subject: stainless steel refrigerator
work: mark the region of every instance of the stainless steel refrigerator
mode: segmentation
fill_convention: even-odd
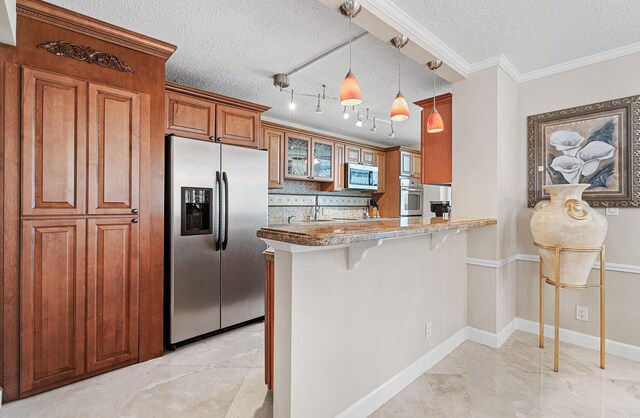
[[[168,331],[165,339],[171,348],[177,343],[235,325],[264,315],[264,263],[261,252],[267,247],[256,236],[256,231],[267,224],[268,211],[267,152],[258,150],[178,137],[170,134],[167,138],[166,183],[166,294],[165,319],[168,324]]]

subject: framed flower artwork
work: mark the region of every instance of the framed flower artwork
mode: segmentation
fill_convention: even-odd
[[[591,185],[583,194],[583,198],[593,207],[640,207],[640,95],[624,98],[530,116],[527,118],[528,134],[528,204],[531,208],[540,200],[549,199],[549,195],[543,190],[543,186],[549,184],[570,184],[585,183]]]

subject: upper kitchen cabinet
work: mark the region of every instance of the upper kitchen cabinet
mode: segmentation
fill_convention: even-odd
[[[268,151],[268,188],[282,188],[284,184],[283,162],[282,164],[283,155],[284,133],[285,132],[277,130],[265,128],[263,131],[262,137],[265,145]]]
[[[448,93],[436,97],[436,106],[444,122],[444,130],[439,133],[427,133],[426,129],[427,123],[433,104],[433,98],[426,99],[414,104],[423,107],[422,114],[421,145],[421,151],[422,159],[421,163],[422,169],[421,171],[422,183],[429,184],[446,184],[452,182],[452,94]]]
[[[311,149],[311,144],[312,140],[310,136],[307,136],[295,134],[285,133],[285,148],[284,153],[285,157],[284,161],[285,165],[285,172],[284,177],[288,179],[308,180],[311,177],[309,169],[309,160]]]
[[[203,140],[214,140],[222,143],[255,148],[265,148],[266,145],[261,137],[261,114],[270,108],[267,107],[221,95],[167,81],[165,85],[166,95],[166,120],[165,133]]]
[[[400,176],[416,177],[420,178],[421,168],[421,158],[419,153],[408,151],[400,151]]]
[[[209,140],[215,136],[215,104],[207,101],[171,92],[166,92],[166,113],[167,133],[174,133],[199,139]]]
[[[97,84],[89,84],[88,151],[88,185],[88,214],[125,214],[138,213],[140,185],[139,181],[141,118],[149,116],[149,103],[148,96],[137,93]],[[148,126],[147,120],[142,126]]]
[[[345,145],[345,162],[350,163],[374,166],[376,165],[376,153],[375,149],[365,148],[353,145]]]
[[[76,215],[85,213],[87,105],[87,87],[85,82],[71,77],[28,68],[24,68],[22,76],[22,130],[23,134],[22,147],[22,212],[23,216],[38,215]]]
[[[326,181],[328,182],[333,181],[334,177],[334,142],[314,138],[312,141],[312,150],[311,167],[312,179],[318,181]]]
[[[231,144],[244,146],[254,148],[258,148],[258,141],[260,134],[260,120],[261,116],[260,112],[246,110],[224,105],[217,105],[216,110],[216,141]]]
[[[381,151],[376,151],[376,165],[378,168],[378,190],[374,193],[385,193],[386,189],[385,190],[386,184],[385,166],[386,160],[386,153]]]

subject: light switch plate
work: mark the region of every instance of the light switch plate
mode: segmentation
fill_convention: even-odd
[[[606,208],[605,210],[605,214],[608,216],[618,216],[619,214],[619,209],[617,208]]]

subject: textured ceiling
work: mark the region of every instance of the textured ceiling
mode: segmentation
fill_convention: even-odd
[[[431,0],[394,0],[399,7],[472,65],[482,60],[504,54],[520,73],[526,73],[635,43],[640,42],[640,0],[545,0],[541,1],[527,0],[459,0],[453,1]]]
[[[297,107],[295,111],[288,110],[290,94],[280,91],[272,85],[272,74],[285,73],[349,39],[348,20],[316,0],[272,0],[268,1],[204,0],[161,1],[153,0],[48,0],[55,4],[177,45],[178,49],[167,63],[167,79],[188,85],[273,107],[264,116],[387,146],[398,145],[417,145],[420,140],[420,108],[410,103],[412,115],[408,121],[395,124],[395,139],[388,138],[389,124],[379,123],[376,135],[369,132],[371,121],[358,128],[353,117],[346,121],[341,117],[343,109],[337,101],[326,101],[323,105],[326,111],[320,115],[314,112],[318,99],[309,97],[296,97]],[[397,51],[387,43],[369,35],[353,43],[353,70],[361,85],[364,100],[361,108],[371,107],[371,113],[388,118],[389,109],[397,91]],[[291,87],[297,92],[320,94],[323,84],[327,85],[327,96],[337,97],[342,80],[348,69],[348,47],[291,76]],[[402,90],[409,103],[432,96],[432,76],[426,68],[402,55]],[[449,89],[448,82],[438,79],[438,91]],[[361,29],[354,25],[353,34],[360,33]]]

